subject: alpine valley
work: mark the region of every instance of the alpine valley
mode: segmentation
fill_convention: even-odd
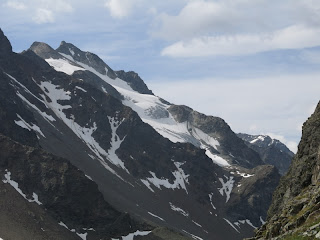
[[[211,240],[229,239],[235,240],[254,236],[254,229],[264,224],[273,193],[279,183],[280,175],[286,173],[293,155],[282,143],[267,136],[252,136],[245,134],[236,135],[222,118],[203,115],[187,106],[175,105],[153,94],[137,73],[113,70],[95,54],[83,51],[71,44],[64,42],[55,50],[45,43],[36,42],[27,50],[21,53],[14,53],[6,37],[0,29],[0,177],[0,239],[30,240],[47,239],[63,240],[74,239],[94,240],[99,239],[148,239],[153,240],[198,239]]]

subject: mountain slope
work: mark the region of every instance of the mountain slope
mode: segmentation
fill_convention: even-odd
[[[307,239],[312,239],[319,238],[320,206],[320,189],[319,185],[320,179],[319,171],[320,167],[320,101],[314,113],[311,116],[303,125],[302,137],[298,147],[298,151],[294,158],[287,174],[282,178],[278,187],[274,194],[272,202],[268,214],[268,220],[266,224],[261,227],[257,233],[256,239],[262,239],[274,237],[281,239],[292,237]]]
[[[278,169],[280,174],[283,175],[288,171],[291,162],[294,155],[294,153],[289,150],[286,145],[282,143],[278,140],[265,135],[252,135],[241,133],[237,134],[237,136],[244,140],[248,146],[257,152],[260,156],[263,162],[266,164],[274,165]]]
[[[187,121],[181,121],[178,112],[186,107],[172,105],[158,97],[135,90],[136,81],[122,79],[99,58],[94,54],[86,53],[63,42],[68,48],[60,53],[44,43],[34,43],[30,49],[19,55],[6,50],[0,58],[1,68],[0,83],[1,97],[6,104],[0,105],[0,127],[1,133],[22,144],[45,150],[56,156],[65,158],[82,171],[97,184],[105,199],[120,212],[128,212],[132,217],[153,225],[168,227],[196,239],[239,239],[252,234],[254,227],[261,224],[261,218],[265,217],[269,197],[280,176],[269,166],[259,166],[262,162],[257,153],[247,147],[244,142],[235,135],[227,124],[220,118],[206,116],[189,109],[181,111],[186,111]],[[157,233],[166,232],[160,229]],[[3,34],[0,39],[6,39]],[[226,163],[222,168],[221,162]]]

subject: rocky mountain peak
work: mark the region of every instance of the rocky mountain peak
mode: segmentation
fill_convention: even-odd
[[[12,47],[8,39],[4,34],[2,30],[0,28],[0,57],[8,55],[8,54],[12,53]]]
[[[145,94],[149,94],[153,95],[153,93],[147,86],[137,73],[133,71],[126,72],[122,70],[115,72],[118,77],[125,81],[130,85],[132,89],[139,92],[140,93]]]
[[[40,56],[40,57],[45,59],[52,58],[56,59],[61,58],[61,54],[60,56],[52,47],[45,43],[41,42],[34,42],[29,49],[29,50],[33,51],[36,55]]]
[[[76,62],[85,64],[93,68],[99,73],[103,75],[106,75],[112,79],[114,79],[117,77],[113,70],[99,57],[97,55],[90,52],[85,52],[81,50],[72,44],[71,43],[67,43],[63,40],[60,45],[56,50],[58,52],[64,55],[65,56],[67,55],[69,59],[70,57]]]
[[[266,135],[251,135],[243,133],[238,133],[237,136],[245,141],[246,145],[258,153],[265,164],[269,164],[275,166],[278,170],[281,175],[283,175],[287,172],[293,157],[294,153],[289,150],[287,146],[278,140]]]

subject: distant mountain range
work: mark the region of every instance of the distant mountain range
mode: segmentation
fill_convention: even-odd
[[[249,147],[257,152],[264,163],[272,165],[276,167],[281,175],[284,175],[288,170],[292,159],[294,155],[294,153],[290,151],[286,145],[277,140],[265,135],[251,135],[240,133],[239,132],[238,137],[242,138],[246,143],[248,147]]]
[[[0,172],[2,180],[0,184],[0,238],[7,239],[156,239],[239,239],[252,236],[254,229],[264,223],[273,192],[279,182],[280,175],[285,173],[293,155],[282,143],[267,136],[252,136],[244,134],[235,134],[223,119],[202,114],[186,106],[175,105],[153,94],[137,73],[113,70],[95,54],[83,51],[71,44],[64,42],[55,50],[45,43],[36,42],[27,50],[19,54],[13,52],[9,41],[0,29]]]

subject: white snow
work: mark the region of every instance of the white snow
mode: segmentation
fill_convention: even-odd
[[[85,175],[89,180],[93,181],[91,177],[90,176],[85,174]]]
[[[174,205],[170,202],[169,201],[170,206],[173,211],[176,211],[186,217],[190,216],[188,215],[190,214],[186,211]]]
[[[203,228],[201,227],[203,226],[193,220],[192,221],[193,223],[199,227]]]
[[[245,220],[248,225],[255,229],[258,228],[254,226],[249,219],[247,219]]]
[[[243,224],[247,224],[251,227],[255,229],[258,228],[254,226],[249,219],[245,219],[243,220],[239,220],[236,222],[234,222],[234,226],[235,224],[240,230],[240,224],[245,225]],[[260,216],[260,221],[262,220],[262,222],[264,222]]]
[[[124,136],[121,140],[120,138],[117,134],[116,132],[118,128],[124,120],[125,119],[120,120],[120,121],[112,117],[109,117],[108,115],[108,117],[112,132],[111,143],[111,147],[108,151],[108,157],[110,162],[119,167],[120,167],[129,173],[129,172],[126,168],[123,161],[121,161],[117,155],[115,153],[117,149],[119,149],[121,144],[124,140],[126,136]]]
[[[11,185],[21,196],[29,202],[34,202],[38,204],[38,205],[42,205],[43,204],[39,201],[38,196],[36,193],[33,193],[33,199],[28,199],[26,196],[19,187],[19,184],[13,180],[11,178],[11,172],[8,172],[6,169],[6,172],[4,176],[5,178],[5,180],[1,180],[4,182],[2,183],[7,183]]]
[[[124,96],[123,104],[129,107],[138,113],[138,114],[143,121],[151,126],[160,134],[164,137],[175,143],[178,142],[189,142],[199,147],[205,148],[212,147],[216,149],[220,144],[216,139],[210,136],[199,129],[189,126],[187,122],[178,123],[167,110],[171,106],[162,102],[159,97],[147,94],[141,94],[133,90],[128,83],[118,78],[112,79],[105,74],[98,73],[94,68],[80,62],[75,61],[72,54],[70,55],[59,53],[64,57],[82,67],[82,69],[76,69],[79,70],[87,70],[93,73],[109,84],[113,86],[118,92]],[[65,59],[60,59],[56,61],[62,61],[59,64],[51,61],[48,61],[56,68],[69,74],[74,71],[72,64],[70,71],[70,66],[66,67],[64,66],[67,64]],[[229,166],[228,162],[219,156],[210,156],[215,163],[225,166]],[[103,87],[103,91],[107,92]],[[105,70],[108,71],[107,67]]]
[[[120,238],[112,238],[112,240],[133,240],[135,236],[146,236],[152,232],[150,231],[141,231],[137,230],[136,232],[128,234],[127,236],[123,236],[119,239]]]
[[[213,205],[212,201],[213,193],[211,193],[207,196],[209,196],[209,198],[211,205],[212,206],[215,211],[216,209],[217,208]]]
[[[67,229],[71,232],[76,233],[81,239],[86,240],[87,236],[88,233],[82,233],[84,234],[78,233],[77,233],[75,229],[69,229],[61,220],[58,224],[61,226],[65,227]]]
[[[84,89],[78,86],[75,86],[75,88],[80,90],[86,93],[87,91]]]
[[[234,182],[236,181],[233,180],[233,176],[229,176],[231,177],[225,182],[224,181],[222,178],[219,178],[220,183],[221,181],[222,187],[219,189],[218,189],[221,195],[223,196],[225,193],[226,197],[226,202],[228,202],[230,198],[230,195],[232,191]]]
[[[148,212],[148,214],[152,216],[161,220],[162,221],[166,221],[164,219],[154,214],[155,213]]]
[[[251,141],[249,142],[253,144],[254,143],[260,140],[260,141],[264,141],[264,140],[266,136],[258,136],[258,137]]]
[[[45,103],[31,92],[30,92],[28,88],[27,88],[12,76],[8,74],[5,72],[4,73],[9,77],[16,83],[21,87],[28,93],[36,99],[44,104],[45,104]]]
[[[30,103],[27,99],[18,92],[16,93],[18,97],[26,103],[32,108],[37,111],[40,115],[42,115],[45,120],[52,125],[52,123],[50,122],[56,121],[52,116],[47,114],[48,113],[43,112],[37,108],[34,104]]]
[[[205,133],[201,130],[197,128],[192,128],[192,135],[197,139],[203,144],[206,146],[208,146],[208,145],[216,149],[217,151],[217,146],[220,146],[220,143],[214,138]]]
[[[84,69],[77,66],[72,65],[68,60],[62,59],[57,59],[49,58],[44,60],[57,71],[67,73],[65,74],[71,75],[76,71],[81,70],[83,71]]]
[[[190,235],[193,239],[198,240],[203,240],[203,239],[197,236],[186,231],[182,229],[182,231]]]
[[[260,215],[260,221],[262,224],[263,225],[266,223]]]
[[[151,188],[150,184],[151,183],[146,180],[141,179],[142,183],[151,191],[153,192],[155,191]]]
[[[254,176],[254,174],[242,173],[241,173],[238,171],[235,172],[244,178],[248,178]]]
[[[223,218],[233,229],[239,233],[240,233],[236,227],[228,220],[225,218]]]
[[[108,170],[117,176],[122,179],[113,169],[109,167],[105,160],[106,159],[110,160],[107,153],[92,136],[93,132],[97,129],[96,123],[94,122],[92,127],[83,127],[76,123],[73,116],[69,119],[63,111],[72,107],[69,105],[62,105],[57,102],[60,100],[71,100],[70,92],[66,91],[60,87],[55,85],[50,82],[41,82],[40,87],[43,91],[51,100],[49,103],[43,95],[43,98],[47,105],[56,115],[58,117],[82,140],[97,157],[100,163]]]
[[[15,124],[17,124],[17,125],[30,131],[32,131],[32,130],[44,137],[46,136],[42,133],[42,132],[38,126],[32,123],[30,124],[25,121],[21,116],[17,114],[17,116],[20,120],[18,121],[14,120]]]
[[[75,55],[74,51],[70,48],[69,47],[69,51],[72,55],[73,57]]]
[[[185,182],[186,183],[189,184],[188,179],[189,175],[186,175],[181,167],[184,163],[174,162],[175,166],[176,166],[177,170],[172,173],[175,178],[175,179],[172,185],[169,181],[169,179],[162,178],[158,178],[154,172],[150,171],[148,172],[153,176],[145,180],[141,180],[152,192],[150,185],[146,183],[146,180],[151,183],[159,189],[161,190],[161,187],[164,187],[170,189],[180,189],[180,188],[185,190],[188,195],[188,193]]]
[[[227,162],[228,161],[219,156],[215,154],[212,154],[210,150],[208,148],[205,153],[214,163],[222,167],[226,167],[231,165]]]

